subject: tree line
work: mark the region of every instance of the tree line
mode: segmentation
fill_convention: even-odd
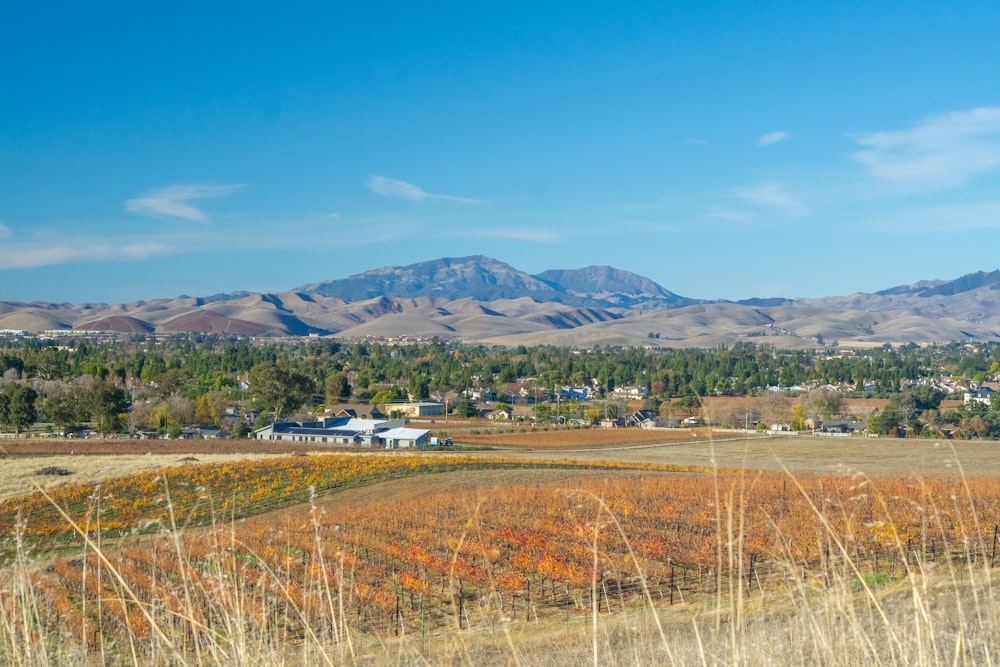
[[[107,432],[140,427],[175,430],[182,423],[222,423],[226,406],[236,403],[273,415],[283,415],[304,405],[347,402],[385,403],[477,388],[504,399],[522,382],[544,393],[566,385],[587,386],[606,394],[623,385],[641,387],[660,400],[675,399],[696,406],[699,398],[711,395],[763,395],[769,387],[791,388],[807,383],[836,385],[844,396],[893,398],[902,395],[905,383],[944,374],[977,382],[1000,374],[1000,347],[996,344],[954,344],[922,347],[911,344],[835,354],[828,350],[782,350],[749,342],[709,349],[647,349],[600,346],[588,348],[464,345],[435,339],[424,344],[392,345],[374,342],[345,343],[329,339],[274,340],[188,334],[169,337],[139,336],[104,342],[84,338],[54,342],[35,338],[0,338],[0,428],[24,429],[40,415],[57,427],[91,421]],[[928,419],[927,407],[899,406],[903,421]]]

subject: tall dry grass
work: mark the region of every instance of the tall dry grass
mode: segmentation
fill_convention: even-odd
[[[716,477],[714,505],[730,509],[716,512],[716,579],[712,593],[666,605],[651,589],[636,558],[637,587],[631,599],[612,607],[596,578],[575,609],[543,616],[500,614],[475,614],[454,600],[449,623],[401,624],[391,633],[370,626],[347,606],[354,575],[341,554],[329,551],[317,528],[315,549],[320,562],[304,585],[323,603],[304,610],[281,574],[287,563],[258,560],[246,569],[235,523],[220,516],[211,547],[199,558],[220,567],[194,570],[188,563],[183,529],[173,519],[163,532],[173,545],[178,570],[168,569],[140,590],[125,573],[120,544],[103,544],[85,527],[63,518],[85,544],[77,558],[85,578],[105,583],[99,596],[90,599],[53,589],[38,572],[54,566],[51,554],[36,554],[18,540],[15,560],[0,570],[0,664],[8,665],[275,665],[793,665],[990,665],[1000,662],[1000,611],[993,560],[974,509],[963,523],[964,533],[940,524],[941,510],[930,502],[923,509],[936,549],[917,549],[899,539],[892,570],[883,572],[854,552],[828,520],[827,508],[813,506],[826,542],[823,560],[806,569],[789,554],[770,553],[771,577],[759,577],[745,556],[743,508],[751,505],[751,475]],[[591,496],[594,571],[601,531],[617,531],[628,541],[614,514],[598,496]],[[879,519],[891,528],[894,519],[888,512]],[[802,494],[789,474],[789,492]]]

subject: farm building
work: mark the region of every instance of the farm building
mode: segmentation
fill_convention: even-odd
[[[435,402],[406,402],[402,403],[391,403],[384,406],[387,411],[391,413],[400,414],[412,418],[423,417],[440,416],[444,414],[444,404]]]
[[[278,422],[255,431],[254,439],[308,444],[353,445],[364,447],[410,447],[425,442],[429,431],[404,428],[405,423],[403,419],[387,420],[357,419],[349,417],[326,418],[319,422]],[[385,434],[389,434],[391,443],[386,440]]]
[[[379,432],[375,436],[382,445],[389,449],[407,448],[416,447],[427,443],[429,431],[421,429],[405,428],[400,427]]]

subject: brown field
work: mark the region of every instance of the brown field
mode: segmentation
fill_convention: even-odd
[[[456,443],[496,447],[512,447],[538,449],[603,447],[642,444],[685,441],[707,438],[710,432],[705,429],[656,429],[618,428],[616,429],[576,429],[511,431],[487,434],[457,433],[453,437]]]
[[[718,434],[712,437],[683,441],[662,439],[658,442],[623,444],[573,448],[544,449],[512,448],[503,450],[505,456],[523,456],[536,459],[566,458],[578,461],[613,461],[695,467],[755,470],[787,470],[794,473],[883,476],[943,476],[972,475],[1000,476],[1000,443],[993,441],[964,441],[960,440],[839,438],[808,436],[774,436]]]

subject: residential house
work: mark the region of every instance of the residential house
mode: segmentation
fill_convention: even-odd
[[[625,424],[630,427],[643,427],[648,428],[656,426],[656,422],[657,412],[652,410],[638,410],[627,416]]]
[[[341,403],[339,404],[327,405],[324,411],[324,417],[343,417],[371,419],[384,419],[386,417],[377,406],[364,403]]]
[[[990,405],[994,394],[996,393],[994,389],[989,386],[984,385],[974,389],[964,392],[964,402],[967,404],[973,402],[978,402]]]
[[[487,413],[486,418],[487,418],[493,421],[508,421],[512,419],[512,410],[507,407],[502,407]]]
[[[197,425],[192,427],[183,429],[184,437],[189,437],[199,439],[216,439],[229,437],[225,431],[219,427],[214,425]]]
[[[868,427],[865,421],[845,420],[837,420],[823,423],[816,429],[816,433],[837,434],[849,434],[863,431]]]
[[[558,390],[558,398],[561,400],[568,400],[589,401],[593,399],[593,391],[590,387],[582,386],[564,386]]]
[[[649,394],[649,390],[645,387],[623,386],[621,387],[617,387],[613,390],[612,395],[617,398],[636,399],[641,399],[648,398]]]

